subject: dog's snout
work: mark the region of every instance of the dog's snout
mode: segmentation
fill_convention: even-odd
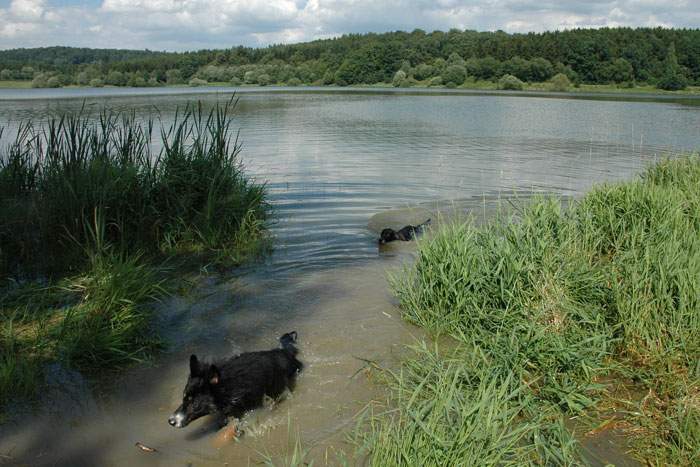
[[[175,426],[176,425],[176,421],[175,417],[171,415],[168,420],[168,422],[171,426]]]

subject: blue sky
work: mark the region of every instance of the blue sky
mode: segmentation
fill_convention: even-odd
[[[203,48],[224,48],[237,45],[262,46],[272,43],[295,42],[336,36],[344,33],[423,29],[429,31],[436,29],[447,30],[451,28],[519,32],[565,29],[578,27],[630,26],[700,27],[700,0],[411,0],[89,0],[0,0],[0,49],[57,45],[164,50],[189,50]]]

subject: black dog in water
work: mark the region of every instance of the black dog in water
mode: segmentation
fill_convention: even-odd
[[[292,389],[296,375],[304,366],[296,357],[298,351],[294,344],[297,338],[297,332],[291,332],[279,337],[280,348],[270,350],[244,353],[217,363],[207,363],[199,361],[195,355],[190,356],[190,373],[185,390],[182,404],[169,418],[168,423],[174,427],[183,428],[196,419],[209,414],[215,414],[221,427],[226,425],[229,416],[240,417],[248,410],[261,406],[266,396],[274,399],[280,396],[287,388]]]
[[[412,240],[415,234],[419,233],[424,226],[430,223],[431,219],[429,219],[423,223],[416,226],[409,225],[404,227],[397,231],[390,228],[383,229],[380,235],[379,243],[384,244],[396,240],[404,241],[408,241]]]

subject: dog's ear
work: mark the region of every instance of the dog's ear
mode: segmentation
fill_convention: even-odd
[[[216,366],[212,364],[210,367],[209,372],[209,381],[211,385],[218,385],[220,381],[220,374],[219,370]]]
[[[199,363],[196,355],[192,354],[190,357],[190,371],[191,375],[195,375],[199,373]]]

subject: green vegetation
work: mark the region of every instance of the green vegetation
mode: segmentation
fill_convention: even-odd
[[[553,77],[549,82],[549,89],[556,92],[565,92],[569,90],[572,84],[568,77],[564,73],[559,73]]]
[[[469,222],[445,227],[420,244],[416,264],[391,279],[406,319],[438,335],[450,335],[458,344],[446,355],[422,346],[397,374],[386,373],[392,388],[389,411],[372,415],[369,432],[364,435],[363,446],[371,453],[374,465],[400,465],[407,459],[420,459],[423,464],[470,465],[476,459],[487,459],[487,464],[575,464],[582,461],[574,434],[564,428],[564,419],[575,415],[595,426],[615,425],[631,440],[634,455],[652,464],[695,465],[700,459],[700,366],[700,189],[700,157],[664,161],[646,170],[638,181],[600,186],[565,210],[557,199],[542,198],[511,214],[504,212],[483,227]]]
[[[57,47],[0,51],[0,81],[21,80],[36,81],[35,86],[70,85],[87,85],[98,79],[111,86],[147,86],[182,85],[197,80],[236,85],[308,84],[321,85],[373,85],[379,83],[411,86],[417,81],[435,86],[438,81],[450,86],[460,86],[465,80],[497,82],[503,75],[512,75],[526,83],[545,83],[557,74],[564,74],[573,84],[614,84],[632,86],[637,82],[665,89],[682,89],[687,85],[700,85],[700,29],[632,28],[602,28],[523,34],[451,30],[427,33],[421,30],[380,34],[355,34],[305,43],[257,48],[237,47],[225,50],[205,50],[183,53],[88,49]],[[403,81],[394,79],[399,70],[407,75]]]
[[[234,265],[262,251],[266,244],[264,221],[268,214],[264,186],[250,182],[242,171],[238,156],[240,148],[230,128],[234,100],[205,112],[201,104],[179,111],[172,126],[162,128],[156,142],[153,137],[154,122],[140,120],[134,113],[104,112],[94,116],[83,113],[53,118],[36,128],[31,121],[21,124],[15,141],[0,153],[0,277],[3,281],[0,297],[0,396],[35,392],[40,387],[42,370],[47,362],[57,361],[83,371],[107,370],[146,358],[159,343],[149,326],[150,304],[165,293],[162,261],[168,258],[192,258]],[[151,149],[154,144],[162,149],[154,154]]]
[[[524,86],[524,83],[516,77],[512,75],[504,75],[498,82],[498,88],[504,90],[522,90]]]
[[[687,85],[687,79],[682,69],[678,63],[675,50],[675,45],[672,43],[668,50],[663,73],[656,86],[660,89],[675,91],[684,89]]]

